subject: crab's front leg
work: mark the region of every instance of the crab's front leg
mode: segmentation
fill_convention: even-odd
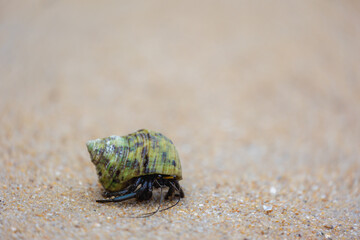
[[[137,194],[136,198],[141,201],[144,200],[148,200],[152,197],[153,183],[154,179],[152,178],[146,178],[148,179],[144,180],[144,184],[141,186],[137,192]]]
[[[138,178],[134,184],[130,185],[127,189],[115,192],[104,192],[103,196],[107,198],[114,196],[116,197],[113,199],[96,200],[96,202],[102,203],[107,202],[118,202],[123,201],[129,199],[128,197],[131,196],[130,198],[136,197],[131,194],[137,189],[139,185],[143,185],[144,183],[144,179],[140,177],[141,178]],[[122,198],[120,197],[124,197],[124,199]]]

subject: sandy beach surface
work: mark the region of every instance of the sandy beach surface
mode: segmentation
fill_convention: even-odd
[[[360,1],[47,1],[0,1],[0,239],[360,239]],[[180,155],[183,173],[182,185],[187,195],[177,206],[146,219],[125,218],[157,209],[160,194],[156,192],[152,200],[141,202],[132,201],[109,204],[96,203],[103,191],[85,145],[87,140],[115,135],[124,135],[144,128],[159,131],[174,141]],[[164,207],[176,202],[166,201]]]

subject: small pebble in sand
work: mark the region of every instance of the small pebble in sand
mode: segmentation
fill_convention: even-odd
[[[329,230],[334,228],[333,225],[329,224],[326,224],[325,223],[324,228],[329,229]]]
[[[270,193],[273,195],[275,195],[277,191],[275,187],[272,186],[270,189]]]
[[[272,206],[268,205],[263,205],[263,209],[266,213],[270,213],[273,209]]]
[[[325,234],[325,238],[328,240],[332,240],[331,236],[327,234]]]

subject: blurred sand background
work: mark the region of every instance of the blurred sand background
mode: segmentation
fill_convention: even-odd
[[[0,239],[7,239],[247,239],[358,239],[360,234],[360,6],[358,1],[59,1],[0,1]],[[155,210],[158,205],[159,193],[150,201],[139,203],[133,202],[102,205],[94,202],[101,197],[102,190],[85,146],[86,140],[113,135],[124,135],[143,128],[159,131],[173,140],[178,149],[182,163],[186,198],[176,207],[147,219],[125,219],[121,217]]]

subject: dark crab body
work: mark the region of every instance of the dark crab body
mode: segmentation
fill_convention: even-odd
[[[151,198],[153,188],[169,187],[166,198],[170,197],[176,193],[181,197],[185,196],[178,182],[182,178],[182,171],[178,153],[172,141],[160,133],[143,129],[126,136],[112,136],[105,138],[88,141],[87,146],[92,161],[96,167],[99,180],[105,190],[105,197],[116,196],[114,199],[96,200],[99,202],[120,202],[132,198],[136,198],[140,200],[146,200]]]

